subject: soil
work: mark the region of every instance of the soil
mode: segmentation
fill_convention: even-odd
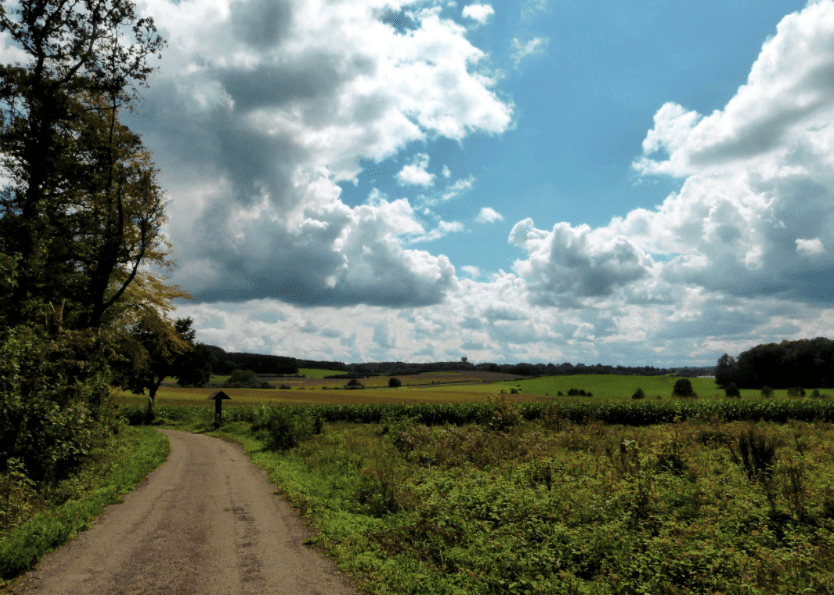
[[[357,591],[331,561],[302,543],[313,535],[294,513],[291,505],[277,496],[265,473],[252,465],[238,445],[208,436],[161,429],[170,438],[172,450],[168,460],[124,499],[124,503],[108,507],[90,528],[65,546],[45,556],[35,568],[15,582],[14,593],[46,595],[140,594],[144,595],[281,594],[355,595]]]

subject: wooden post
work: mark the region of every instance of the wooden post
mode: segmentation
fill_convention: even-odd
[[[222,400],[231,398],[222,391],[217,391],[209,396],[208,399],[215,401],[215,418],[214,423],[215,429],[219,428],[222,421]]]

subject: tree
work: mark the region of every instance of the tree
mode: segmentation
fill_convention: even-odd
[[[193,322],[190,318],[178,319],[172,325],[165,317],[148,313],[140,319],[123,345],[123,352],[127,357],[119,375],[119,385],[135,394],[142,395],[148,390],[148,401],[147,418],[152,420],[154,413],[155,397],[159,387],[166,378],[191,379],[196,377],[203,378],[209,361],[194,357],[194,331],[190,328]]]
[[[151,162],[136,137],[118,122],[118,110],[131,107],[138,86],[144,86],[152,70],[147,59],[165,46],[150,18],[137,19],[132,0],[21,0],[11,16],[0,3],[0,32],[6,32],[30,60],[26,64],[0,65],[0,163],[12,180],[0,193],[0,253],[17,261],[14,286],[2,312],[8,326],[37,319],[44,305],[66,304],[66,321],[81,328],[100,326],[105,311],[114,305],[138,274],[139,266],[157,244],[162,205]]]
[[[696,396],[692,386],[691,381],[687,378],[679,378],[676,382],[673,388],[673,396],[688,397],[692,397]]]
[[[399,378],[391,377],[388,383],[389,387],[393,388],[397,388],[402,386],[402,382]]]
[[[715,381],[718,386],[724,387],[735,381],[738,375],[738,367],[735,358],[726,353],[718,359],[715,372]]]

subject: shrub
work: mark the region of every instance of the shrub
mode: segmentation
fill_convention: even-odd
[[[688,378],[679,378],[676,382],[673,388],[673,396],[686,397],[697,397],[692,387],[691,382]]]
[[[559,397],[563,396],[563,393],[560,391],[558,391],[557,394],[557,396],[561,396]]]
[[[268,382],[264,381],[262,383],[261,381],[260,388],[263,389],[272,389],[275,387]]]
[[[0,469],[6,469],[9,459],[18,460],[30,478],[36,481],[62,479],[79,466],[96,445],[102,443],[113,429],[111,418],[112,409],[107,406],[110,392],[105,361],[101,360],[106,337],[90,331],[63,331],[53,338],[46,337],[29,327],[20,327],[9,331],[0,340]]]
[[[499,395],[494,399],[489,399],[490,404],[491,414],[487,425],[494,431],[506,432],[519,425],[523,419],[517,406],[506,396]]]
[[[761,396],[766,397],[764,398],[769,398],[773,397],[774,391],[770,386],[765,386],[761,388]]]
[[[291,388],[292,387],[286,384],[281,384],[279,388],[279,389],[284,390],[290,390]]]
[[[791,387],[787,389],[787,396],[792,397],[805,397],[805,391],[803,387],[797,387]]]
[[[726,397],[731,397],[740,398],[741,396],[740,392],[738,388],[735,383],[730,383],[724,388]]]
[[[388,386],[391,388],[397,388],[402,386],[402,381],[399,379],[394,377],[390,377],[388,382]]]
[[[351,378],[346,384],[343,388],[350,389],[361,389],[365,387],[355,378]]]
[[[232,372],[228,381],[230,383],[235,383],[248,384],[257,380],[257,373],[251,370],[236,369],[232,371]]]
[[[514,388],[511,388],[510,393],[513,394],[519,394],[519,393],[518,389]]]
[[[263,439],[267,450],[278,451],[288,450],[297,446],[299,442],[321,431],[321,420],[312,419],[300,414],[294,414],[292,410],[285,406],[262,406],[258,411],[252,424],[252,430]]]
[[[632,394],[632,399],[643,399],[645,398],[645,394],[642,388],[637,388],[637,389],[633,395]]]

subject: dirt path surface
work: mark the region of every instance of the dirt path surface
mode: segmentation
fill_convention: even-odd
[[[74,595],[122,594],[163,595],[357,594],[351,584],[327,558],[303,545],[303,540],[311,535],[286,502],[274,494],[275,486],[268,483],[266,474],[251,463],[238,445],[202,435],[162,430],[171,440],[172,450],[169,459],[119,505],[108,507],[89,530],[81,533],[78,538],[43,559],[22,581],[23,593]]]

